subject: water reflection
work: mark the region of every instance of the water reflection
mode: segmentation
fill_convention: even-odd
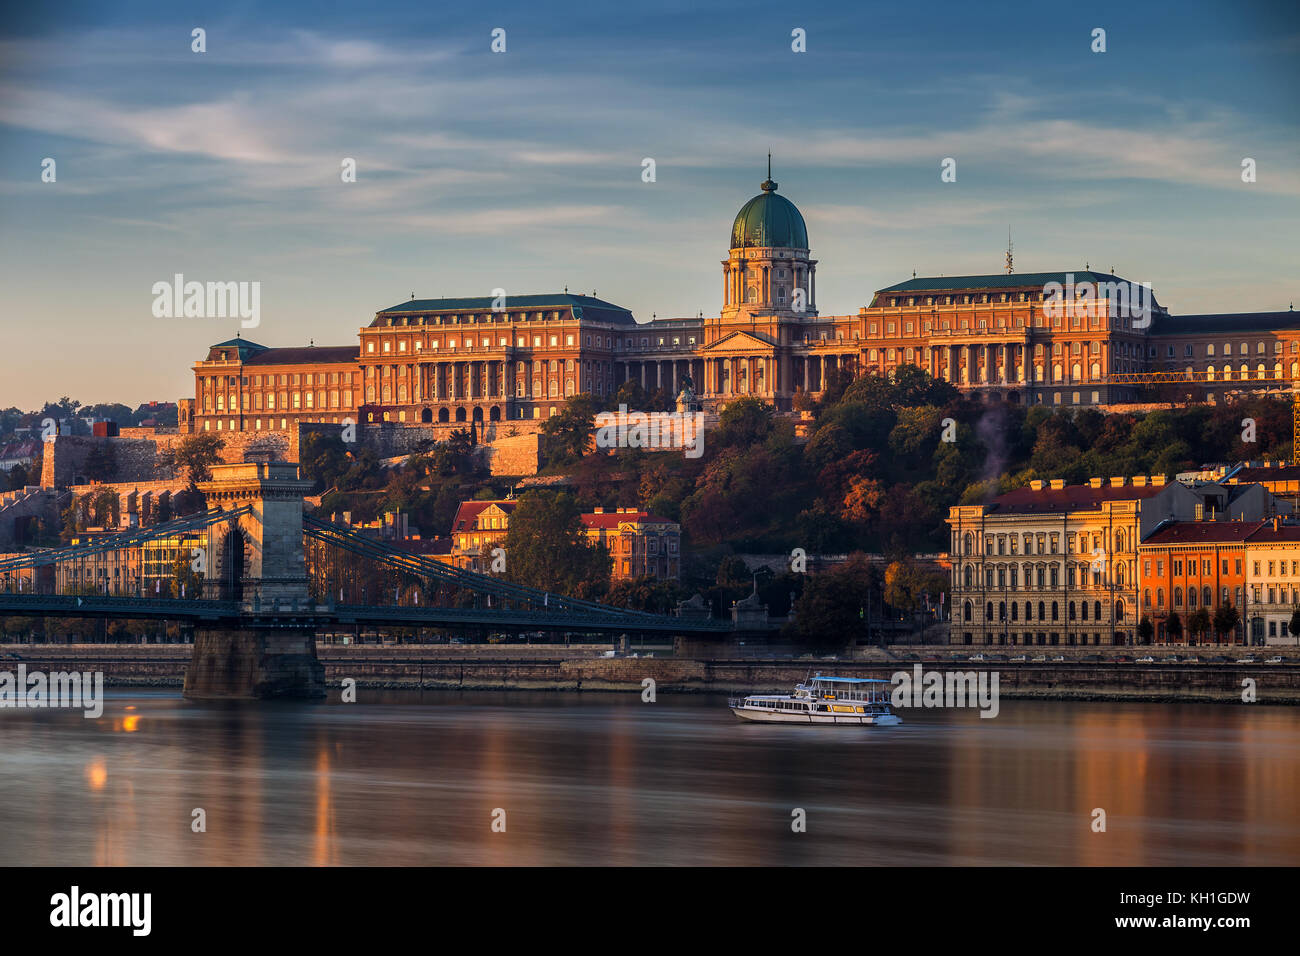
[[[0,828],[24,839],[4,841],[2,864],[739,864],[1066,864],[1099,865],[1293,864],[1300,860],[1300,711],[1287,708],[1003,702],[1000,718],[906,710],[901,728],[762,727],[736,722],[717,698],[663,695],[652,705],[628,695],[552,694],[363,693],[363,704],[194,705],[162,692],[109,695],[102,720],[85,720],[78,712],[0,711]],[[807,811],[807,833],[791,833],[791,810]],[[1107,812],[1107,833],[1093,833],[1090,824],[1096,807]],[[190,829],[196,807],[206,812],[206,833]],[[492,832],[492,813],[505,810],[507,832]]]

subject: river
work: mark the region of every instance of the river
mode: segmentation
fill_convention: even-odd
[[[0,865],[549,864],[1183,865],[1297,864],[1300,855],[1300,709],[1264,706],[1003,701],[997,718],[981,719],[976,711],[901,711],[903,726],[888,728],[767,726],[741,723],[715,695],[664,695],[646,704],[638,694],[361,691],[358,703],[197,704],[171,691],[109,691],[101,719],[85,719],[79,711],[0,710]],[[1106,832],[1091,829],[1097,808],[1106,811]],[[193,831],[201,809],[206,832]],[[801,809],[806,830],[793,832]]]

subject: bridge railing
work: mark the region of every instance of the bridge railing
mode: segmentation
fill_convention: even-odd
[[[222,511],[214,509],[151,526],[129,529],[115,534],[105,535],[88,544],[41,550],[0,560],[0,575],[68,561],[78,561],[110,552],[134,549],[153,541],[203,529],[219,523],[237,519],[253,511],[251,504],[240,508]]]

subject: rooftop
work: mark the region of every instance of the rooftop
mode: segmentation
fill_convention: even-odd
[[[1065,485],[1058,481],[1049,483],[1035,482],[995,498],[990,504],[990,511],[1005,514],[1028,513],[1051,513],[1100,507],[1104,502],[1139,500],[1159,494],[1168,486],[1158,475],[1159,485],[1143,476],[1136,480],[1106,483],[1104,479],[1097,484]]]
[[[1159,335],[1264,332],[1295,329],[1300,323],[1300,314],[1293,311],[1277,311],[1252,313],[1221,313],[1177,316],[1157,313],[1153,318],[1151,333]]]
[[[574,318],[628,325],[637,324],[631,312],[613,303],[591,296],[566,293],[555,294],[510,295],[504,298],[504,310],[568,310]],[[411,299],[378,312],[373,327],[381,317],[401,314],[422,313],[489,312],[502,304],[498,298],[491,296],[461,298]]]
[[[1171,523],[1156,530],[1143,541],[1144,546],[1166,544],[1222,543],[1243,542],[1264,527],[1272,528],[1269,521],[1252,520],[1248,521],[1196,521]]]
[[[489,507],[495,505],[508,514],[514,510],[518,503],[514,498],[503,500],[491,500],[463,501],[459,506],[452,525],[452,532],[467,532],[476,530],[476,522],[479,515]]]
[[[1076,287],[1080,282],[1126,282],[1130,281],[1111,273],[1103,273],[1084,269],[1066,272],[1026,273],[1006,273],[966,276],[915,277],[877,291],[878,294],[902,292],[957,291],[977,289],[997,289],[1001,290],[1040,289],[1049,283],[1056,282],[1065,285],[1071,276]]]

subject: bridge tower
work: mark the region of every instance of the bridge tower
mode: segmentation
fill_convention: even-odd
[[[303,498],[313,483],[299,479],[297,464],[281,462],[248,462],[213,466],[211,479],[197,484],[209,507],[233,511],[251,505],[251,512],[213,529],[212,553],[207,555],[204,583],[205,597],[241,602],[240,620],[233,625],[196,628],[193,656],[185,675],[184,696],[193,699],[325,697],[323,668],[315,652],[315,626],[311,623],[303,546]]]
[[[204,584],[205,596],[214,599],[240,600],[247,612],[297,609],[308,597],[302,538],[303,496],[312,489],[312,482],[298,478],[298,465],[284,462],[251,462],[213,466],[211,479],[197,484],[209,507],[232,511],[249,504],[253,513],[241,516],[236,523],[214,526],[212,553],[208,557]]]

